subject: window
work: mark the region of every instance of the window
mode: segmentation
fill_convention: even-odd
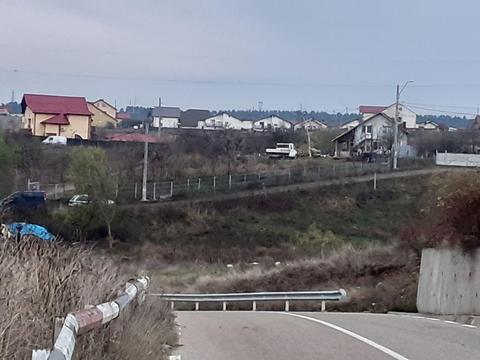
[[[362,132],[367,134],[371,134],[372,132],[372,126],[370,125],[366,126],[363,126],[362,128]]]

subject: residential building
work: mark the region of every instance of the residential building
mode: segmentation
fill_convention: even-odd
[[[92,104],[102,111],[106,113],[111,117],[115,119],[116,119],[117,115],[117,108],[109,103],[103,99],[99,99],[94,102],[92,102]]]
[[[390,152],[392,146],[394,133],[394,120],[382,112],[372,116],[355,127],[349,130],[332,140],[335,145],[335,157],[349,157],[366,153],[386,154]],[[399,129],[399,146],[404,148],[407,147],[407,133],[403,125]]]
[[[92,113],[92,121],[91,126],[98,128],[116,128],[118,120],[114,117],[112,117],[109,113],[105,112],[98,107],[95,103],[89,102],[87,103],[89,111]],[[116,116],[116,111],[115,114]]]
[[[22,124],[23,129],[29,129],[34,136],[48,136],[52,135],[63,136],[70,138],[90,139],[91,135],[91,120],[92,114],[88,108],[87,100],[83,97],[57,96],[50,95],[24,94],[21,105],[23,113]]]
[[[426,130],[435,130],[439,131],[441,129],[441,125],[433,121],[426,121],[418,123],[417,122],[416,127],[417,129]]]
[[[180,108],[176,107],[155,107],[152,112],[153,120],[153,127],[157,128],[160,126],[163,128],[178,128],[180,123],[181,112]]]
[[[249,120],[243,120],[235,117],[231,115],[226,112],[222,112],[203,120],[200,121],[198,127],[204,129],[213,129],[211,130],[220,129],[243,130],[253,130],[253,121]]]
[[[188,109],[190,110],[183,111],[181,112],[180,119],[180,127],[182,128],[193,129],[198,129],[199,127],[199,122],[200,122],[210,117],[210,111],[206,110],[194,109]]]
[[[395,103],[389,106],[360,106],[359,110],[362,116],[362,120],[364,121],[373,116],[382,113],[393,119],[395,118],[396,106]],[[416,129],[416,121],[417,115],[407,107],[403,104],[399,104],[398,110],[399,114],[399,123],[405,123],[405,129]]]
[[[362,120],[357,119],[353,119],[355,120],[352,120],[339,126],[340,130],[341,129],[349,130],[359,125],[361,121]]]
[[[253,127],[255,131],[275,131],[280,130],[284,131],[289,130],[293,130],[293,123],[276,115],[270,115],[270,116],[260,119],[254,121]]]
[[[307,119],[294,123],[293,128],[294,126],[294,130],[304,130],[308,129],[309,131],[313,131],[320,130],[328,128],[328,125],[320,120],[314,119],[310,118],[312,119]]]
[[[9,111],[7,106],[2,104],[1,106],[0,104],[0,116],[5,116],[9,115]]]

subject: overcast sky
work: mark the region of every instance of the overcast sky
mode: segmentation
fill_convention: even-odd
[[[388,104],[395,101],[395,84],[410,80],[416,80],[401,96],[406,102],[418,104],[422,107],[448,111],[473,113],[480,104],[480,48],[478,44],[478,18],[480,3],[474,0],[334,0],[81,0],[0,0],[1,27],[0,48],[0,101],[8,101],[14,89],[17,100],[26,92],[85,96],[89,99],[103,98],[122,107],[129,104],[154,105],[160,95],[165,105],[214,109],[253,108],[262,100],[264,109],[292,109],[353,111],[361,104]]]

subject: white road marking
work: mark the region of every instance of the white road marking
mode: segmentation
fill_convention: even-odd
[[[444,321],[445,323],[459,325],[459,323],[453,321],[445,320]]]
[[[181,360],[181,355],[171,355],[170,357],[169,355],[169,360]]]
[[[436,318],[430,318],[428,317],[424,319],[426,319],[432,321],[440,321],[440,319]]]
[[[465,324],[461,325],[464,327],[471,328],[477,328],[477,326],[473,325]]]
[[[279,313],[285,315],[299,318],[310,321],[315,322],[320,324],[331,328],[354,338],[369,345],[382,352],[388,355],[397,360],[407,360],[409,359],[399,354],[394,351],[383,346],[369,339],[343,328],[333,324],[317,319],[302,315],[295,314],[289,313]]]

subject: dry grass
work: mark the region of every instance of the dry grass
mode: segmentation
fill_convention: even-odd
[[[314,259],[294,261],[277,268],[264,269],[260,268],[244,272],[236,272],[223,276],[209,276],[199,277],[194,289],[201,292],[229,292],[327,290],[342,288],[346,289],[350,298],[349,302],[330,305],[330,310],[355,311],[369,311],[382,312],[392,310],[415,310],[419,260],[413,251],[405,251],[393,246],[385,247],[372,246],[362,250],[356,249],[351,246],[346,246],[326,257]],[[303,310],[318,310],[320,304],[301,304]]]
[[[102,303],[116,297],[128,278],[122,277],[120,269],[109,260],[96,254],[90,249],[66,246],[54,243],[39,242],[33,239],[24,239],[19,244],[0,238],[0,358],[23,359],[30,358],[32,349],[50,348],[52,344],[52,336],[53,320],[55,316],[63,316],[71,311],[83,309],[86,305]],[[76,359],[159,359],[166,355],[169,344],[174,344],[176,340],[174,332],[174,318],[164,304],[148,301],[141,306],[132,306],[121,317],[105,327],[80,337],[76,347]]]

